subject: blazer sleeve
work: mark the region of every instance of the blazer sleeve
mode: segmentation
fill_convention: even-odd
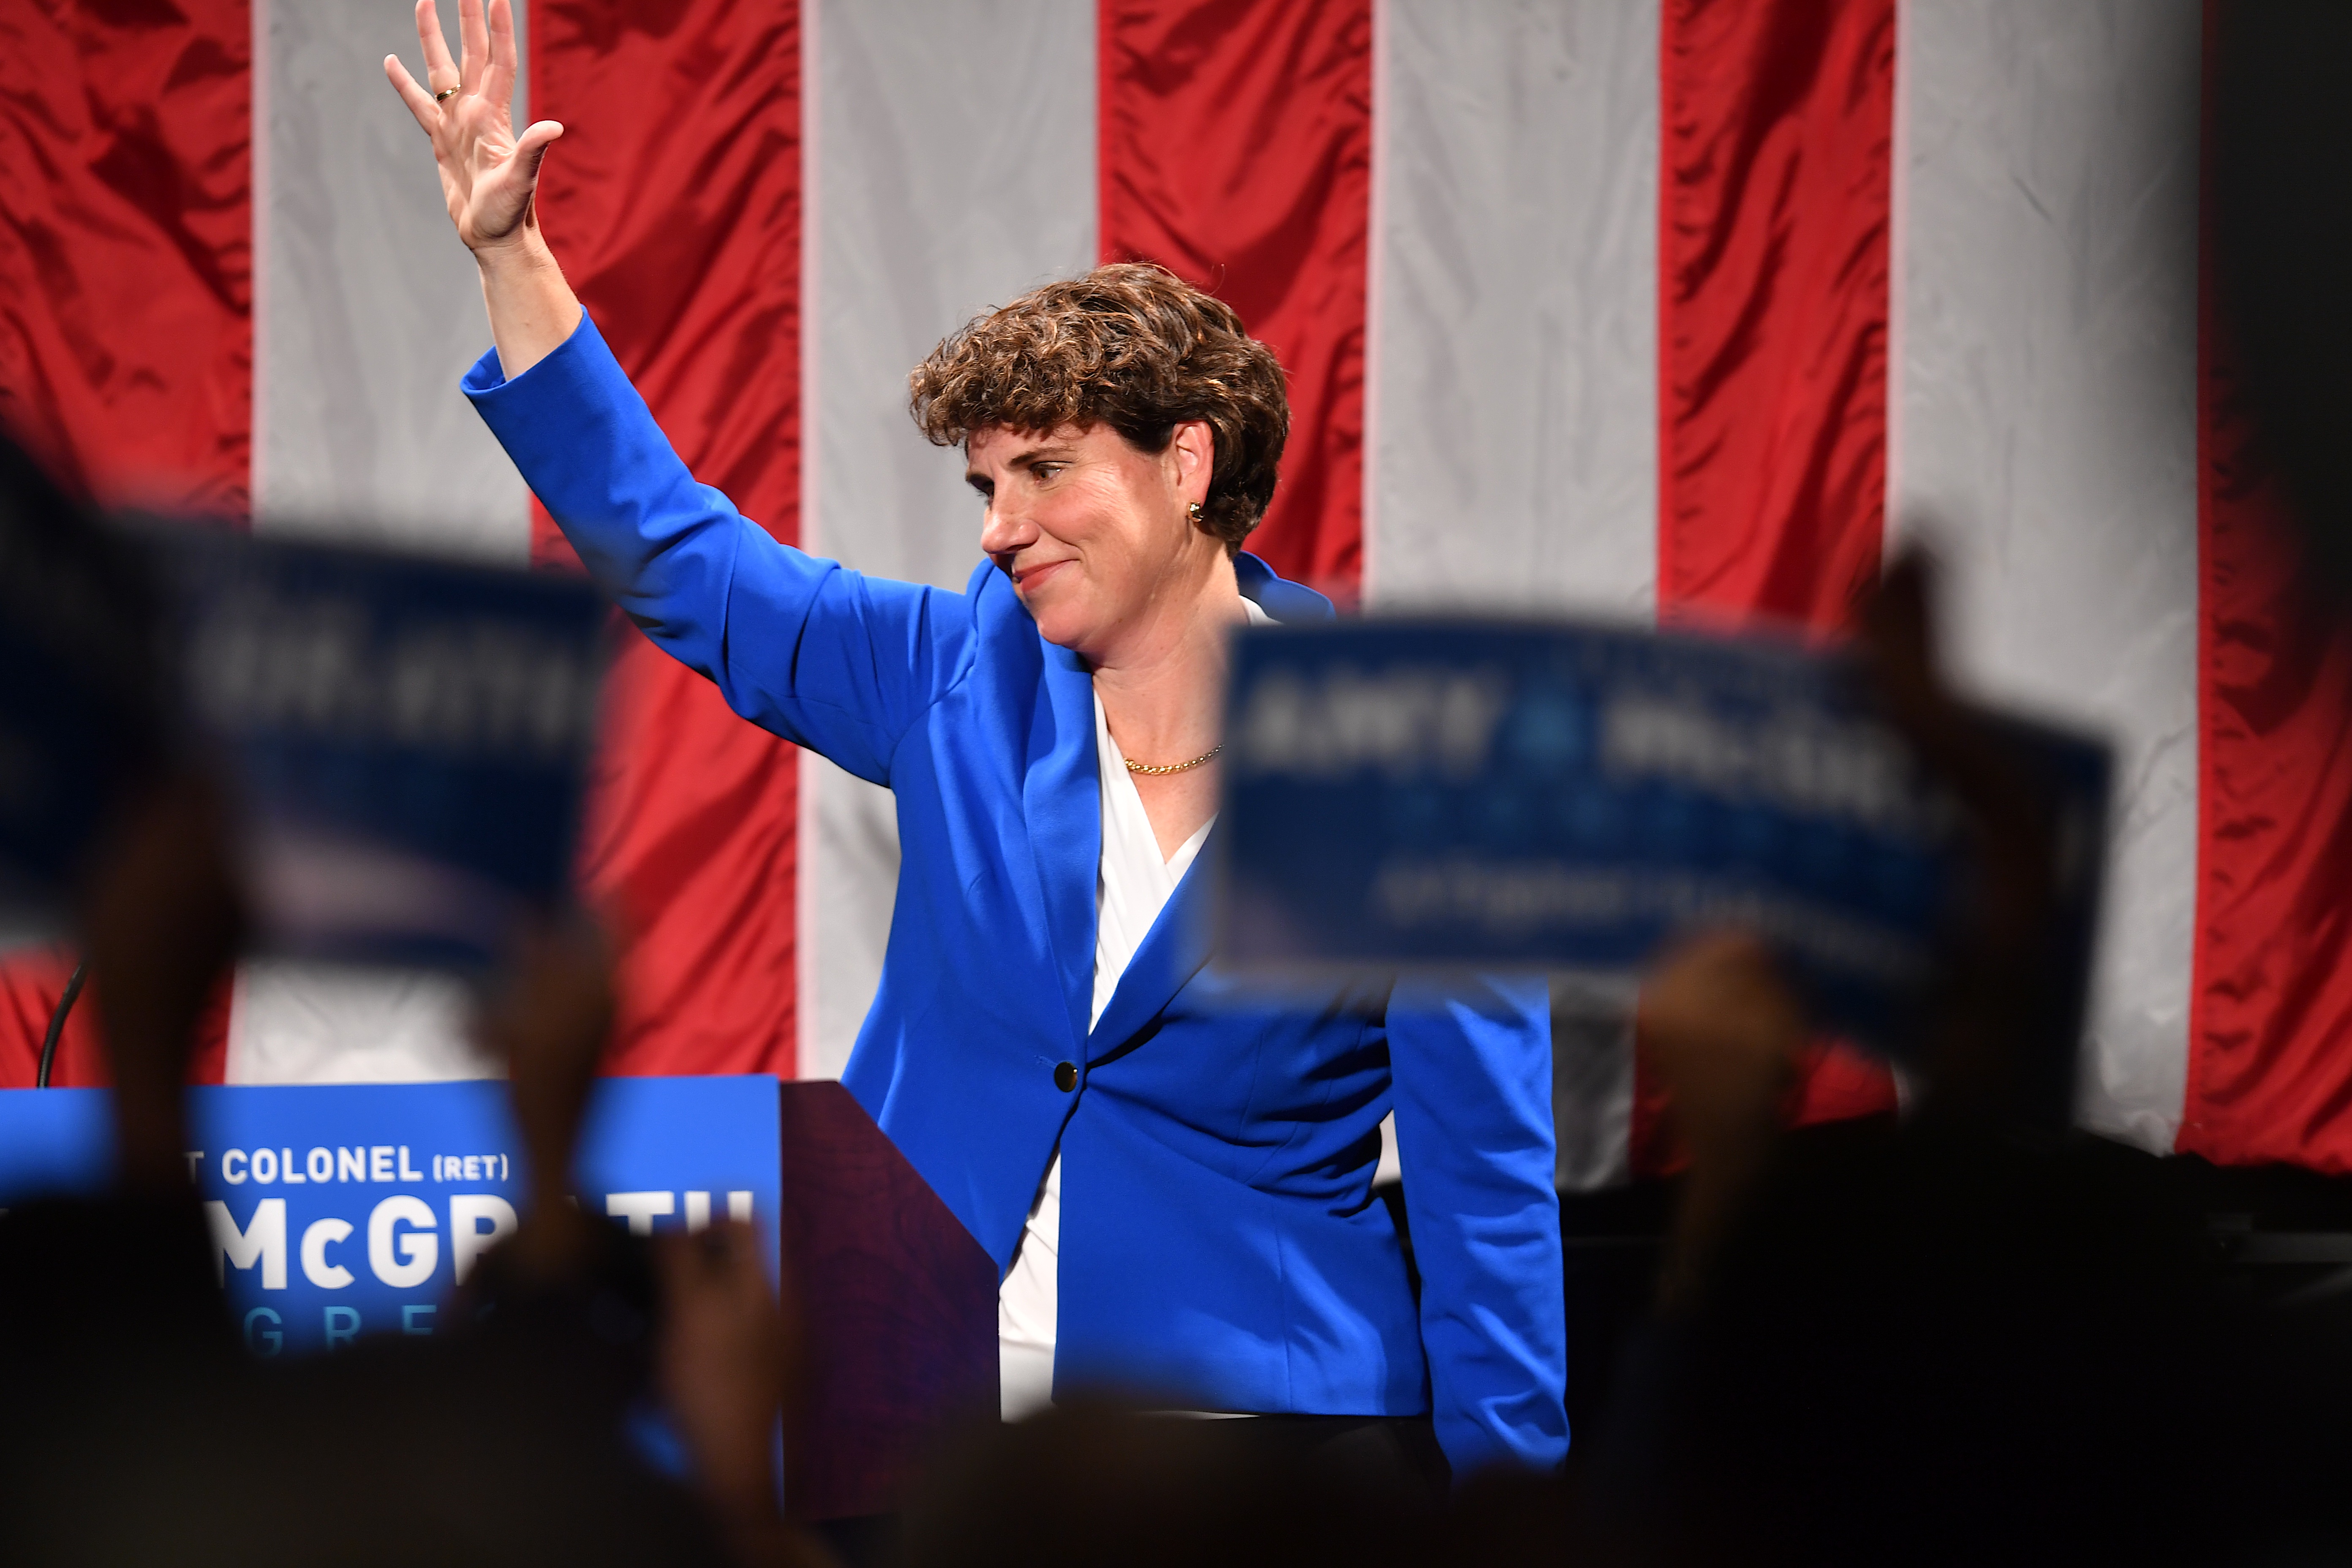
[[[1549,984],[1542,977],[1481,977],[1444,983],[1400,982],[1391,996],[1388,1018],[1398,1150],[1415,1259],[1423,1280],[1421,1312],[1436,1436],[1458,1478],[1498,1463],[1547,1468],[1564,1461],[1570,1439],[1564,1405],[1567,1351],[1551,1091]]]
[[[889,762],[900,738],[964,669],[975,637],[967,595],[864,575],[782,544],[688,471],[587,315],[556,352],[509,381],[492,349],[466,375],[462,388],[600,584],[657,646],[716,683],[737,713],[874,783],[887,784]]]

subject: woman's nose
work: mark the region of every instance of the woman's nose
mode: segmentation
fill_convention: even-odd
[[[1001,500],[991,500],[984,512],[981,542],[983,552],[992,556],[1012,553],[1034,542],[1037,531],[1017,509]]]

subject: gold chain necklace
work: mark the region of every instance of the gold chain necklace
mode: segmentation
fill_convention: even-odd
[[[1172,764],[1152,765],[1123,759],[1124,765],[1130,773],[1157,776],[1179,773],[1200,766],[1214,759],[1223,751],[1221,743],[1190,760]]]

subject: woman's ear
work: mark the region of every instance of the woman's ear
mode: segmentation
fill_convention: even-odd
[[[1211,426],[1203,420],[1182,421],[1175,425],[1169,451],[1175,467],[1175,479],[1181,498],[1188,503],[1205,503],[1213,472],[1214,441]]]

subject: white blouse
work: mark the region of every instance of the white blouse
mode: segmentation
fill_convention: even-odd
[[[1135,783],[1110,732],[1098,694],[1094,703],[1101,799],[1102,844],[1097,887],[1097,939],[1089,1028],[1099,1019],[1127,968],[1213,826],[1213,816],[1163,861]],[[1061,1159],[1057,1149],[1032,1206],[1013,1265],[999,1289],[1000,1404],[1003,1420],[1012,1421],[1051,1405],[1056,1319]],[[1268,624],[1271,619],[1255,602],[1243,601],[1252,624]]]

